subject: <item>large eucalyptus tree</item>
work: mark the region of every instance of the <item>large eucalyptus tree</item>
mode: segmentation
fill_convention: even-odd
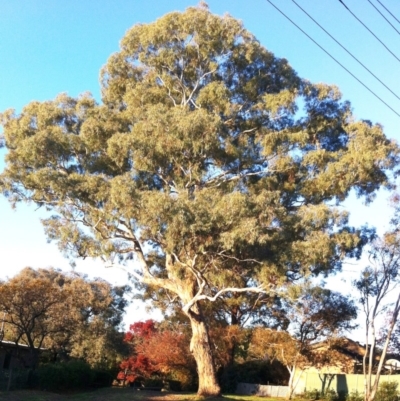
[[[121,50],[110,57],[101,74],[102,102],[98,104],[87,94],[75,99],[62,94],[52,101],[29,103],[19,115],[9,110],[2,115],[7,152],[6,168],[0,179],[3,187],[12,202],[29,201],[46,207],[54,213],[44,224],[48,237],[57,241],[62,250],[73,256],[113,258],[132,266],[130,272],[135,279],[155,289],[161,288],[180,301],[182,309],[190,320],[193,334],[191,349],[196,360],[199,374],[199,395],[219,394],[202,305],[222,295],[250,291],[271,291],[278,286],[304,275],[326,273],[340,267],[341,260],[359,245],[359,233],[347,227],[347,214],[333,206],[345,199],[353,188],[358,195],[369,197],[382,185],[388,185],[386,170],[392,168],[397,159],[397,147],[384,136],[381,126],[354,120],[348,102],[341,103],[337,87],[310,83],[299,78],[286,60],[275,58],[233,17],[212,15],[203,4],[180,12],[170,13],[153,23],[136,25],[122,39]]]

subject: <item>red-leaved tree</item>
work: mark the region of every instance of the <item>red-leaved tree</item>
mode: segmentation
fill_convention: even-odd
[[[179,380],[183,386],[189,386],[192,382],[196,372],[194,360],[189,349],[190,338],[187,332],[179,328],[172,328],[164,329],[156,326],[155,322],[151,320],[134,323],[126,334],[125,339],[132,347],[132,355],[127,359],[121,363],[118,379],[123,380],[126,384],[135,382],[139,378],[150,378],[153,374],[163,378],[170,379]]]
[[[117,380],[122,380],[125,384],[132,383],[141,378],[148,378],[154,373],[156,369],[147,356],[137,350],[139,346],[153,336],[156,331],[155,323],[152,319],[141,322],[137,322],[131,325],[128,332],[124,335],[124,341],[131,345],[131,356],[120,364],[120,371],[117,376]]]

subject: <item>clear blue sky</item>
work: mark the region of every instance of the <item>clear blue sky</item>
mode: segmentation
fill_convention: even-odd
[[[196,5],[198,0],[155,0],[146,2],[137,0],[70,0],[66,1],[48,0],[0,0],[0,111],[10,108],[20,111],[24,105],[33,100],[47,101],[63,91],[73,96],[88,90],[100,101],[98,77],[100,69],[110,55],[118,50],[119,40],[133,24],[151,22],[168,12]],[[400,118],[383,105],[280,14],[265,0],[208,0],[212,12],[222,14],[226,12],[243,21],[246,28],[256,35],[262,44],[277,56],[286,58],[301,77],[317,82],[337,83],[346,99],[351,101],[356,117],[381,123],[389,137],[399,139]],[[58,252],[55,246],[47,244],[39,220],[43,215],[32,208],[21,207],[14,213],[5,200],[0,198],[0,251],[1,255],[0,278],[11,276],[26,265],[37,267],[55,266],[67,269],[69,265]],[[400,63],[355,20],[338,0],[295,0],[396,93],[400,94]],[[292,0],[271,0],[317,41],[400,114],[400,101],[366,72],[296,7]],[[344,0],[348,7],[373,30],[400,59],[400,36],[374,9],[367,0]],[[384,196],[380,196],[376,204],[368,209],[353,201],[349,202],[354,224],[368,223],[381,227],[387,219],[388,209]],[[92,275],[103,276],[115,283],[122,282],[126,276],[103,268],[99,263],[78,264],[78,268]],[[400,20],[400,2],[396,0],[381,0],[396,16]],[[4,165],[3,160],[5,149],[0,152],[0,170]],[[396,27],[400,32],[400,24],[391,18]]]

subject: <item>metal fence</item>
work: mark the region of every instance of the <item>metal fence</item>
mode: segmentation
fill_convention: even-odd
[[[239,382],[236,391],[237,394],[246,395],[269,396],[267,397],[285,397],[288,391],[288,386],[261,385],[261,384],[240,383]]]

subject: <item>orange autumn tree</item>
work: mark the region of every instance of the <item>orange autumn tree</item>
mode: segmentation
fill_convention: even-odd
[[[122,380],[125,384],[130,383],[134,383],[137,379],[150,377],[155,370],[149,360],[145,355],[138,353],[136,349],[140,344],[142,342],[151,337],[155,330],[155,322],[152,320],[148,320],[143,322],[137,322],[131,325],[128,332],[125,334],[124,341],[131,345],[131,356],[120,363],[120,370],[117,376],[117,379]]]
[[[195,362],[190,353],[189,346],[190,339],[188,333],[183,330],[179,327],[175,328],[163,328],[161,324],[157,325],[152,319],[147,321],[134,323],[130,326],[130,330],[125,334],[125,341],[131,344],[132,348],[132,355],[121,363],[118,379],[129,383],[133,383],[138,379],[145,379],[153,376],[165,379],[172,379],[180,381],[184,387],[190,386],[193,381],[195,373]]]

